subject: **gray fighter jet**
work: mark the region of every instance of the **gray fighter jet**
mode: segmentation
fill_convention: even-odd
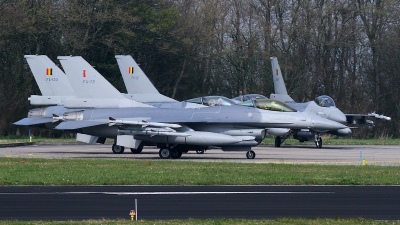
[[[183,152],[213,147],[218,147],[225,151],[247,151],[247,158],[254,158],[255,154],[250,148],[257,145],[264,138],[265,128],[272,127],[292,128],[296,129],[307,128],[324,130],[328,127],[345,128],[346,126],[317,116],[291,111],[283,112],[271,111],[253,107],[234,106],[226,107],[180,108],[159,108],[151,107],[129,100],[133,103],[123,102],[128,107],[108,108],[98,108],[79,110],[65,113],[61,116],[55,116],[54,120],[61,123],[54,128],[61,130],[78,130],[82,133],[95,136],[116,138],[116,145],[134,148],[140,148],[142,143],[150,143],[160,147],[160,157],[165,158],[171,157],[179,158]],[[104,92],[109,92],[104,78],[90,65],[81,63],[80,57],[58,57],[78,98],[90,100],[99,95],[95,91],[99,86],[108,90],[99,89]],[[111,93],[114,98],[119,98],[116,93]]]
[[[195,150],[210,146],[217,146],[225,150],[243,150],[248,151],[248,159],[255,153],[250,151],[251,146],[255,146],[263,139],[264,129],[269,127],[280,128],[291,128],[296,129],[307,128],[323,130],[331,125],[335,129],[341,129],[347,127],[341,124],[321,118],[315,115],[310,115],[293,111],[278,112],[251,107],[236,106],[226,107],[209,107],[189,109],[179,108],[173,109],[144,107],[140,106],[128,109],[120,108],[110,110],[102,109],[85,110],[82,116],[82,120],[61,122],[55,129],[82,129],[84,133],[97,136],[117,137],[117,145],[133,148],[139,147],[142,141],[161,145],[160,154],[162,158],[167,150],[182,152],[189,150],[186,145]],[[94,96],[98,86],[103,87],[105,82],[99,73],[87,63],[82,63],[81,57],[58,57],[74,90],[79,98],[85,98],[87,92]],[[121,126],[118,132],[113,126],[105,128],[93,130],[93,126],[104,126],[104,119],[115,118],[108,122]],[[236,139],[234,143],[226,143],[221,141],[229,139],[233,141],[232,137]],[[85,76],[81,76],[81,71],[85,71]],[[156,124],[162,123],[161,128]],[[80,87],[86,85],[84,89]],[[203,136],[198,136],[199,132]],[[195,149],[192,145],[197,146]]]
[[[367,114],[345,114],[337,108],[332,98],[328,96],[324,95],[317,97],[316,100],[304,103],[297,103],[288,95],[278,61],[276,57],[271,57],[272,71],[275,93],[270,95],[270,99],[282,101],[286,103],[301,112],[307,112],[315,114],[327,119],[329,119],[344,124],[348,123],[354,125],[358,125],[362,124],[371,125],[374,123],[364,118],[369,116],[383,119],[390,120],[390,117],[387,117],[373,113]],[[275,146],[278,147],[283,143],[285,139],[292,135],[301,142],[306,141],[314,141],[318,148],[322,148],[322,142],[321,133],[327,133],[339,136],[347,136],[352,133],[349,127],[341,129],[328,129],[324,132],[318,132],[308,129],[295,130],[293,129],[287,130],[278,128],[274,130],[272,129],[268,132],[276,136],[275,141]],[[362,117],[358,124],[356,124],[354,118],[356,116],[360,116]]]
[[[54,128],[53,115],[61,115],[65,112],[72,111],[77,108],[86,108],[99,107],[97,108],[111,107],[104,99],[97,97],[88,101],[85,99],[78,99],[70,84],[70,83],[64,72],[45,55],[26,55],[25,57],[30,67],[36,81],[43,96],[33,95],[28,99],[32,105],[51,105],[51,107],[36,108],[29,111],[28,118],[18,121],[15,125],[27,125],[52,129]],[[198,105],[184,102],[179,102],[160,94],[133,59],[131,56],[123,56],[121,55],[116,57],[121,69],[121,73],[124,74],[124,80],[126,80],[126,87],[129,94],[120,94],[129,99],[142,99],[142,101],[157,107],[171,108],[178,108],[203,107]],[[105,138],[86,135],[77,133],[77,140],[83,142],[92,144],[95,143],[104,143]],[[115,94],[120,98],[119,94],[116,94],[116,90],[110,90]],[[97,99],[96,105],[91,104]],[[64,108],[65,102],[69,108]],[[82,59],[83,63],[88,63]],[[108,87],[112,86],[108,83]]]
[[[140,148],[142,144],[152,144],[160,146],[160,157],[165,158],[169,156],[179,158],[182,152],[207,148],[215,146],[227,151],[247,151],[247,158],[254,158],[255,154],[250,147],[257,145],[263,138],[266,127],[290,127],[295,128],[304,127],[320,129],[324,129],[328,126],[337,126],[339,130],[343,125],[324,120],[318,117],[312,117],[294,112],[272,112],[256,108],[240,107],[231,112],[231,107],[223,109],[212,108],[194,109],[163,109],[151,107],[134,102],[125,105],[137,107],[103,109],[99,108],[70,111],[56,115],[52,119],[57,124],[56,129],[80,131],[91,136],[96,136],[116,138],[118,142],[114,145],[114,149],[119,145],[133,148]],[[70,81],[73,88],[80,88],[78,98],[92,100],[91,96],[99,96],[93,91],[97,85],[108,90],[107,81],[90,66],[76,61],[81,57],[59,57],[67,74],[71,74]],[[38,114],[48,114],[51,110],[39,111]],[[119,97],[114,90],[113,95],[117,100]],[[120,126],[108,126],[107,124]],[[68,66],[69,63],[75,67]]]
[[[257,145],[264,137],[266,128],[273,127],[300,129],[306,128],[324,130],[333,128],[340,129],[347,127],[339,123],[322,118],[316,115],[300,113],[295,111],[280,112],[265,110],[254,107],[233,106],[227,107],[215,106],[217,107],[191,108],[145,108],[141,107],[110,109],[87,109],[83,111],[65,113],[62,122],[54,129],[65,130],[77,130],[90,135],[106,137],[117,137],[116,145],[139,149],[142,142],[151,143],[160,147],[159,153],[161,158],[179,158],[184,151],[208,149],[213,146],[220,148],[224,151],[247,151],[247,158],[254,158],[255,154],[250,148]]]

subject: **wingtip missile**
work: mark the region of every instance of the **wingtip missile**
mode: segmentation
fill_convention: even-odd
[[[124,120],[120,120],[110,117],[109,118],[109,126],[120,125],[132,125],[141,126],[142,128],[149,127],[158,127],[177,128],[181,128],[182,126],[178,124],[163,123],[153,122],[148,122],[145,120],[140,121]]]
[[[383,114],[380,115],[375,113],[374,111],[373,113],[369,113],[368,115],[373,116],[376,118],[382,119],[390,121],[391,119],[391,117],[384,116]]]

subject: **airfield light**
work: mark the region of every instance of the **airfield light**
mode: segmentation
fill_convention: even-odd
[[[131,210],[129,214],[131,217],[131,221],[133,221],[135,217],[135,210]]]

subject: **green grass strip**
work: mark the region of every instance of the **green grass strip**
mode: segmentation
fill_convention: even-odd
[[[326,165],[303,165],[270,163],[266,164],[250,163],[210,162],[184,162],[172,160],[160,160],[148,161],[129,159],[49,159],[17,158],[0,158],[0,185],[400,185],[400,167],[392,166],[348,166]]]

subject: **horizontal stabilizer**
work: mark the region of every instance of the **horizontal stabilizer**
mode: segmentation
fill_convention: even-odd
[[[25,118],[18,121],[12,124],[17,125],[21,125],[25,126],[29,125],[33,125],[47,123],[51,123],[53,122],[53,118],[51,117],[46,117],[42,118]]]

